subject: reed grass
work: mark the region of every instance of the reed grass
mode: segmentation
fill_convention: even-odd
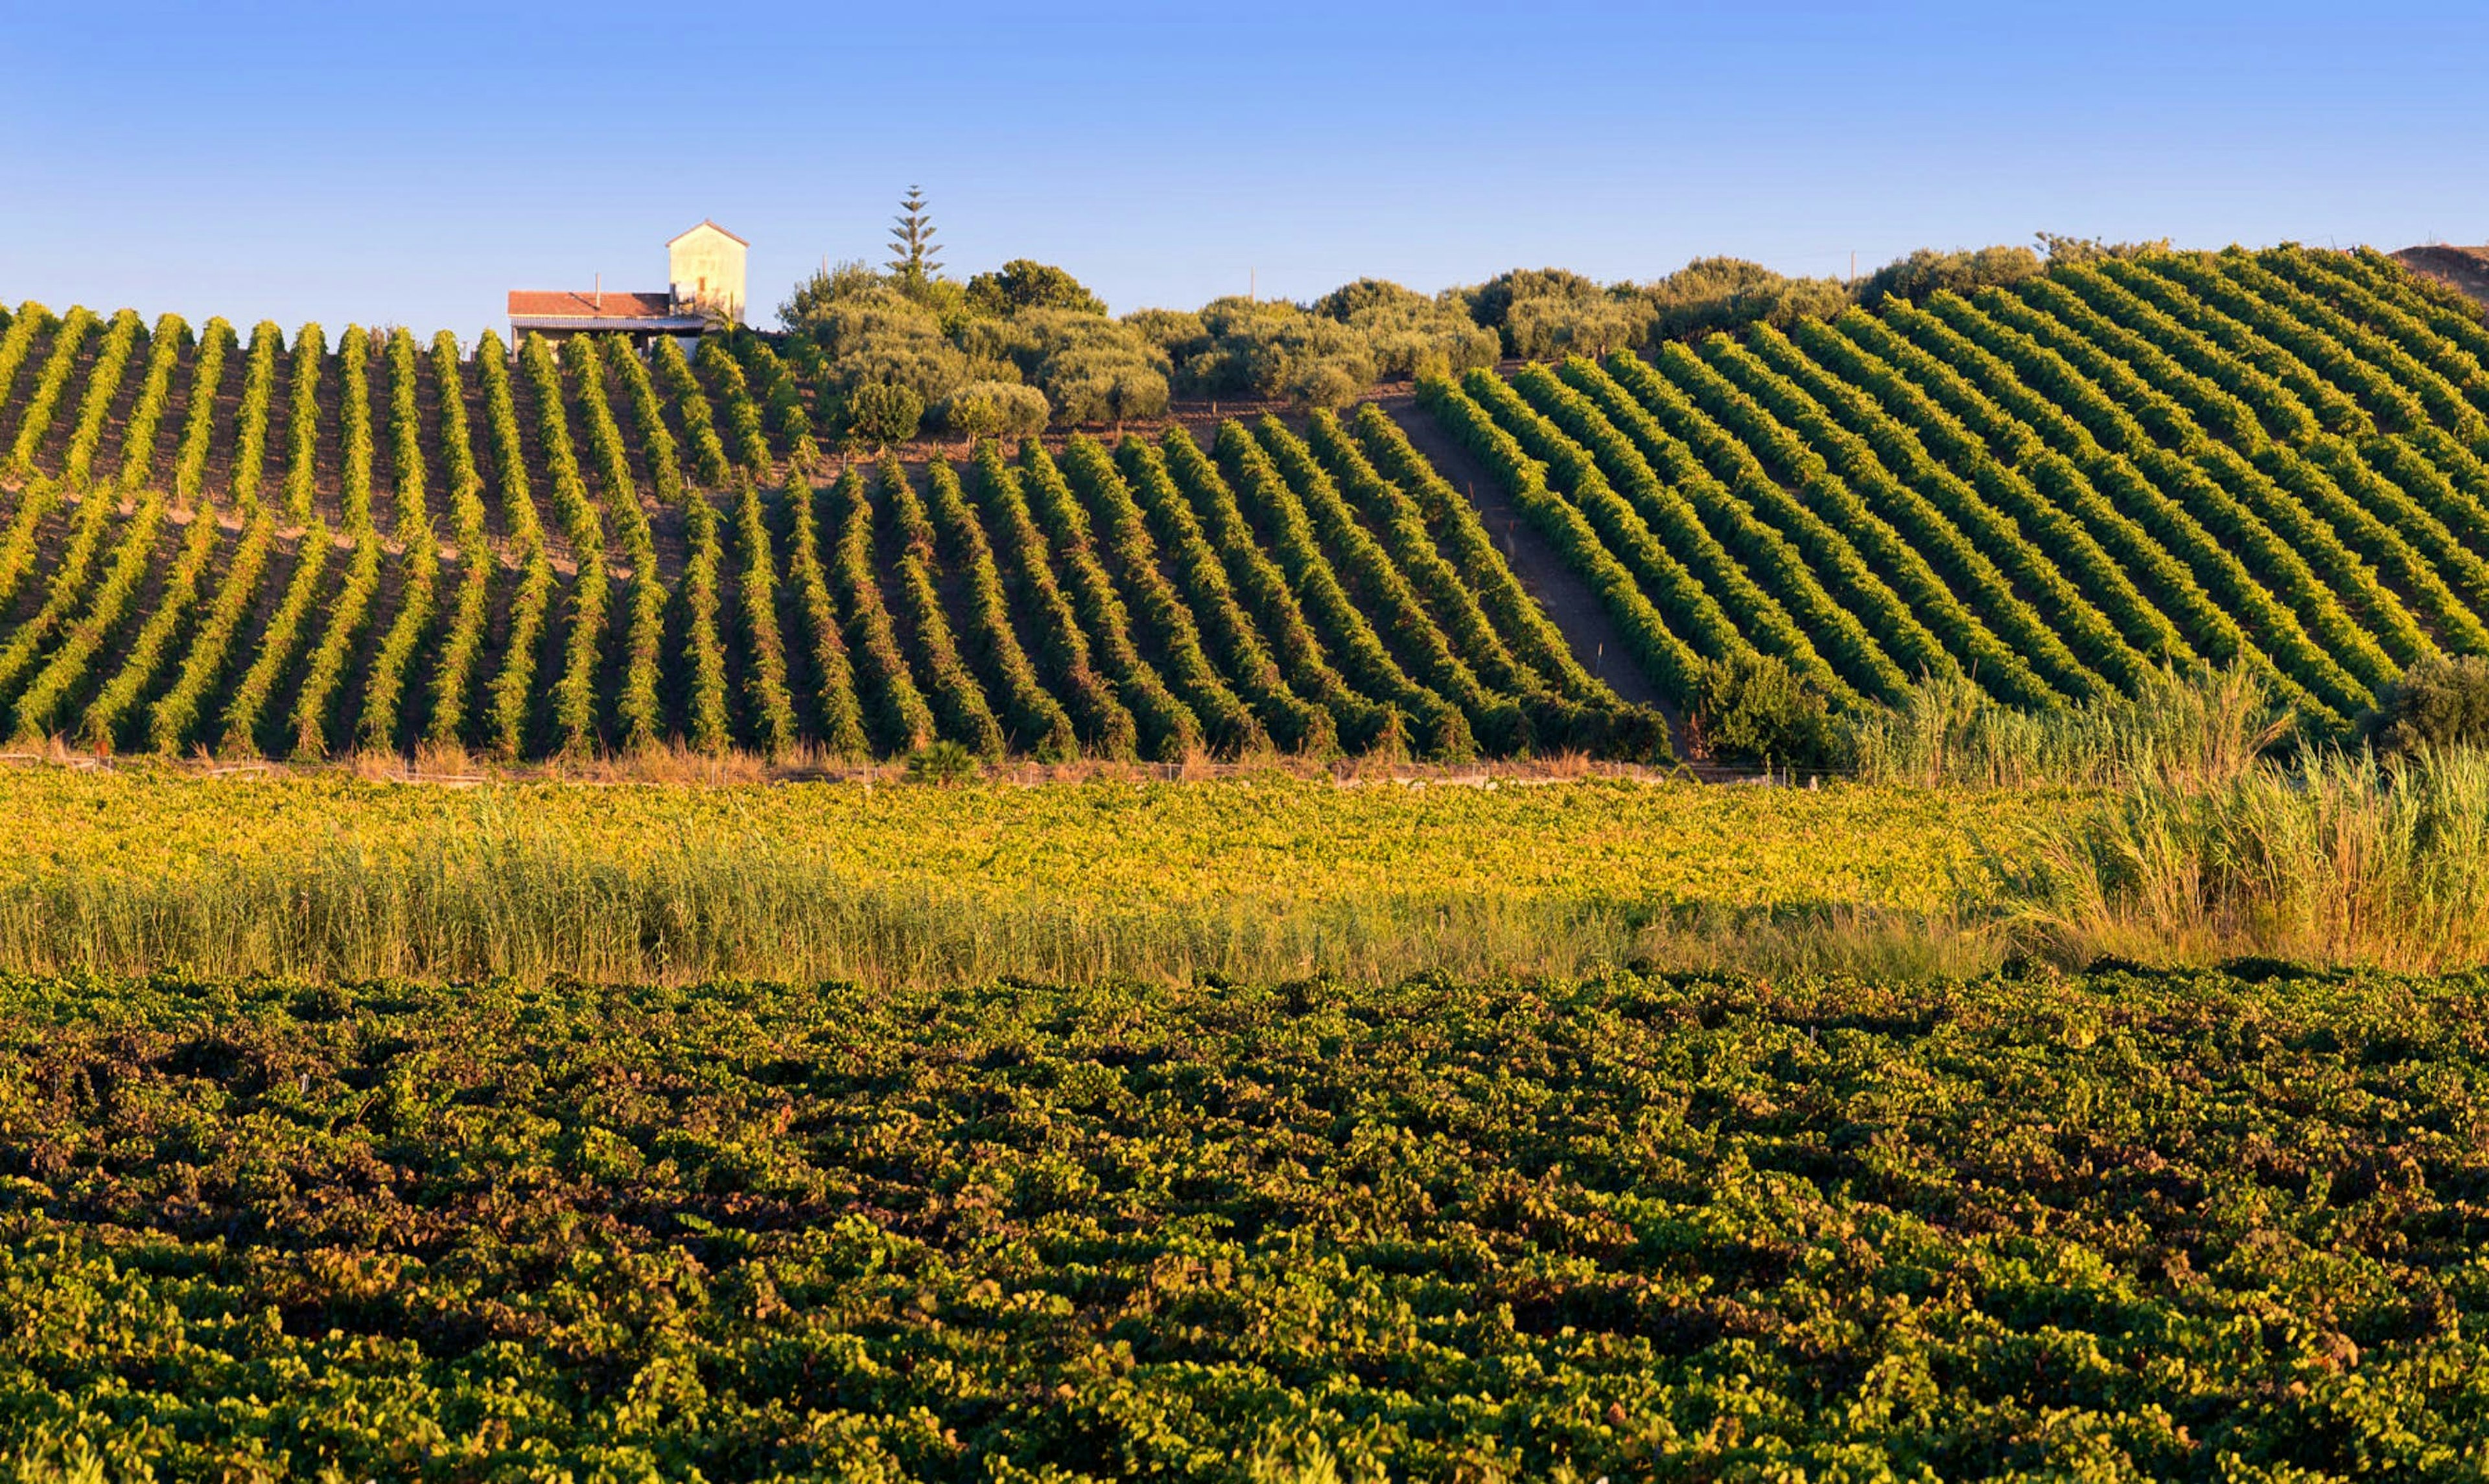
[[[1919,980],[1984,974],[2017,956],[2080,967],[2104,957],[2176,966],[2248,956],[2431,973],[2489,964],[2489,753],[2448,750],[2389,760],[2327,749],[2259,758],[2273,726],[2246,688],[2195,692],[2123,732],[2113,713],[2017,738],[1970,703],[1917,735],[1947,750],[1907,755],[1938,775],[2024,780],[2037,757],[2079,758],[2115,787],[1837,786],[1820,791],[1598,780],[1509,787],[1376,786],[1294,781],[866,786],[496,785],[443,791],[327,779],[250,781],[13,771],[0,797],[19,848],[0,865],[0,972],[144,974],[173,964],[222,977],[690,983],[726,977],[918,987],[1015,978],[1066,984],[1400,980],[1430,973],[1575,978],[1627,967]]]
[[[1935,914],[1870,906],[1687,904],[1627,896],[1369,890],[1303,897],[1276,887],[1179,900],[873,879],[799,845],[720,841],[626,859],[585,853],[560,834],[516,825],[383,851],[345,842],[289,857],[211,858],[178,874],[45,873],[0,888],[0,963],[19,972],[144,974],[172,963],[231,975],[304,978],[689,983],[733,977],[925,986],[1015,978],[1054,983],[1335,980],[1387,984],[1418,975],[1518,973],[1566,980],[1631,966],[1803,972],[1835,967],[1906,977],[1975,972],[1998,956],[1993,933]]]
[[[2107,956],[2152,963],[2200,962],[2240,956],[2433,973],[2489,964],[2489,753],[2468,749],[2423,752],[2396,761],[2330,750],[2246,769],[2219,783],[2142,779],[2042,836],[2021,858],[1998,861],[2002,913],[2016,936],[2060,959],[2082,962]]]
[[[1856,775],[1863,782],[1919,786],[2055,787],[2121,786],[2145,781],[2190,788],[2220,785],[2241,776],[2292,734],[2294,719],[2263,676],[2242,667],[2186,671],[2165,669],[2130,695],[2039,712],[1997,703],[1967,679],[1931,677],[1915,686],[1899,705],[1868,709],[1849,718],[1847,742]]]

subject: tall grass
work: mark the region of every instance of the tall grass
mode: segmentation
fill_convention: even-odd
[[[210,857],[178,873],[49,872],[0,888],[0,965],[18,972],[144,972],[165,964],[300,977],[687,983],[732,977],[900,985],[955,984],[1013,976],[1054,983],[1276,981],[1318,975],[1374,984],[1433,972],[1576,977],[1631,966],[1797,972],[1837,967],[1895,976],[1975,972],[1997,958],[1990,934],[1923,913],[1857,907],[1731,908],[1600,895],[1371,890],[1301,897],[1281,887],[1168,899],[984,885],[969,877],[925,884],[866,880],[823,851],[737,834],[692,835],[668,848],[621,857],[575,834],[508,816],[387,851],[348,840],[287,856]]]
[[[2118,786],[2146,782],[2184,787],[2211,786],[2239,778],[2292,731],[2293,718],[2261,674],[2237,667],[2218,671],[2160,671],[2130,697],[2112,697],[2071,707],[2033,712],[1998,703],[1966,678],[1931,677],[1913,688],[1898,705],[1860,712],[1849,720],[1847,743],[1861,781],[1927,786]]]
[[[2437,972],[2489,963],[2489,754],[2468,748],[2382,762],[2370,754],[2310,753],[2288,764],[2255,766],[2211,784],[2157,778],[2131,783],[2096,811],[2074,816],[2007,867],[2003,905],[2017,934],[2065,959],[2079,961],[2105,955],[2150,962],[2198,961],[2238,955]]]

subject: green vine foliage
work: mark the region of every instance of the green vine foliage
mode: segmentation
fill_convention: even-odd
[[[1944,689],[2029,715],[2113,707],[2204,669],[2250,672],[2293,710],[2303,742],[2342,744],[2408,671],[2489,651],[2489,328],[2386,257],[2294,248],[2199,253],[2060,243],[2004,275],[1945,271],[1864,308],[1847,294],[1739,319],[1732,333],[1657,334],[1590,361],[1502,300],[1597,288],[1560,273],[1518,275],[1473,305],[1548,359],[1501,371],[1418,357],[1413,393],[1299,418],[1225,420],[1185,404],[1109,442],[1080,430],[940,447],[892,432],[889,476],[821,440],[844,423],[840,361],[817,340],[734,329],[697,343],[436,337],[233,326],[20,304],[0,326],[0,728],[161,749],[484,753],[510,762],[655,754],[676,739],[778,760],[890,761],[946,738],[987,759],[1200,761],[1292,756],[1665,759],[1720,713],[1722,676],[1786,675],[1843,727]],[[1364,283],[1320,314],[1419,309],[1390,285]],[[1201,355],[1180,315],[1145,318],[1178,366]],[[1606,319],[1659,302],[1598,291]]]
[[[2479,1432],[2489,1319],[2470,1193],[2489,1182],[2475,984],[2348,976],[2109,973],[1933,985],[1624,976],[1572,986],[1504,982],[1060,988],[1011,982],[927,991],[724,984],[657,988],[157,979],[0,981],[0,1077],[23,1087],[0,1211],[15,1227],[0,1445],[35,1476],[245,1477],[277,1457],[353,1476],[991,1479],[1533,1478],[2461,1477]]]

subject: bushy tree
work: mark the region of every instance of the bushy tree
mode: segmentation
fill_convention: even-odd
[[[1129,328],[1176,362],[1181,362],[1207,346],[1209,335],[1200,312],[1146,308],[1124,315],[1119,323]]]
[[[1783,328],[1800,318],[1830,318],[1850,305],[1854,299],[1846,286],[1832,278],[1792,278],[1747,260],[1715,257],[1696,260],[1674,273],[1645,286],[1641,292],[1650,310],[1648,340],[1690,339],[1760,322]]]
[[[1605,293],[1595,281],[1571,271],[1550,268],[1535,270],[1512,269],[1462,294],[1466,306],[1476,324],[1500,330],[1506,325],[1512,305],[1518,300],[1542,298],[1593,300]]]
[[[1214,300],[1199,313],[1204,334],[1177,362],[1178,382],[1200,394],[1283,397],[1309,406],[1338,406],[1354,399],[1376,381],[1376,362],[1365,337],[1346,325],[1287,302],[1267,302],[1235,297]]]
[[[1324,296],[1308,307],[1314,312],[1344,323],[1352,323],[1361,313],[1384,309],[1416,310],[1432,307],[1436,301],[1427,296],[1392,281],[1366,277],[1340,287]]]
[[[840,423],[846,437],[859,443],[874,447],[904,442],[916,435],[926,407],[925,399],[912,387],[901,384],[865,381],[845,388],[839,399]]]
[[[1700,755],[1723,760],[1800,766],[1839,765],[1840,739],[1827,701],[1777,657],[1749,651],[1703,664],[1688,712],[1688,724]]]
[[[1123,422],[1162,416],[1168,409],[1171,390],[1164,371],[1138,357],[1124,356],[1099,348],[1078,348],[1065,353],[1048,363],[1042,385],[1055,405],[1057,419],[1066,425]]]
[[[789,331],[812,335],[836,305],[881,295],[887,287],[882,275],[861,260],[850,260],[825,267],[803,280],[778,308],[779,321]]]
[[[2042,271],[2041,256],[2029,247],[1999,245],[1970,250],[1949,252],[1922,248],[1882,267],[1858,286],[1858,301],[1872,308],[1894,297],[1917,303],[1940,290],[1967,294],[1988,286],[2013,284]]]
[[[1431,298],[1389,281],[1365,278],[1333,291],[1314,302],[1312,312],[1336,320],[1363,335],[1380,376],[1408,377],[1449,373],[1495,364],[1501,343],[1497,331],[1474,323],[1459,297]]]
[[[914,389],[923,405],[936,402],[972,377],[971,359],[954,342],[935,312],[885,285],[870,293],[833,301],[813,323],[811,334],[827,357],[826,378],[841,388],[870,382],[902,385]]]
[[[1504,345],[1512,354],[1532,359],[1555,359],[1573,355],[1601,356],[1609,351],[1640,343],[1645,337],[1649,318],[1646,308],[1637,299],[1602,293],[1593,299],[1547,296],[1516,300],[1509,309],[1503,328]]]
[[[1548,359],[1570,354],[1594,354],[1642,341],[1649,313],[1627,284],[1611,290],[1581,274],[1553,268],[1538,270],[1511,270],[1460,296],[1474,322],[1498,331],[1503,354]]]
[[[2489,747],[2489,657],[2468,655],[2423,660],[2405,671],[2362,728],[2380,753],[2395,756],[2423,749],[2461,746]]]
[[[1059,424],[1107,423],[1162,415],[1168,403],[1170,360],[1163,352],[1133,327],[1072,309],[1027,309],[1006,320],[984,321],[963,328],[959,343],[974,357],[1010,362],[1023,380],[1042,389]]]
[[[2129,259],[2169,250],[2172,242],[2169,238],[2132,243],[2113,243],[2101,239],[2073,237],[2044,231],[2034,234],[2040,249],[2050,266],[2090,263],[2111,259]]]
[[[1048,423],[1050,411],[1046,397],[1035,387],[1013,383],[982,381],[966,384],[953,392],[935,410],[937,421],[944,431],[968,442],[987,437],[1023,437],[1042,431]]]
[[[1063,309],[1101,318],[1106,312],[1104,303],[1064,269],[1023,258],[1010,261],[997,270],[972,275],[965,290],[968,305],[978,313],[1002,317],[1029,309]]]

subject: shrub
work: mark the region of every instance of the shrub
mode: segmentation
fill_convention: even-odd
[[[958,741],[944,739],[930,742],[911,753],[906,761],[905,776],[910,783],[948,786],[975,778],[981,769],[978,758],[968,747]]]
[[[977,322],[963,328],[958,342],[983,380],[1027,383],[1042,392],[1057,424],[1105,423],[1162,414],[1168,398],[1167,375],[1171,364],[1167,354],[1137,328],[1068,309],[1044,307],[1025,310],[1007,319]]]
[[[1050,415],[1046,396],[1033,386],[981,380],[959,387],[935,408],[936,419],[946,432],[971,442],[982,437],[1021,437],[1043,431]]]
[[[832,304],[811,327],[827,358],[830,382],[850,391],[874,382],[907,385],[925,402],[937,401],[972,376],[970,357],[952,342],[938,314],[894,290],[885,289]]]
[[[916,434],[925,411],[925,398],[911,385],[884,382],[866,382],[850,388],[843,400],[843,421],[848,435],[856,441],[879,446],[906,441]]]
[[[1514,302],[1503,327],[1505,345],[1515,355],[1533,359],[1556,359],[1571,355],[1599,356],[1641,340],[1645,332],[1647,316],[1635,300],[1602,294],[1594,297],[1573,298],[1541,297]]]
[[[1784,328],[1802,318],[1834,318],[1850,306],[1853,298],[1845,285],[1832,278],[1790,278],[1755,263],[1731,257],[1697,259],[1678,271],[1646,286],[1645,292],[1655,313],[1646,329],[1651,339],[1696,339],[1760,322]]]
[[[1353,366],[1334,361],[1317,361],[1302,367],[1283,384],[1283,388],[1293,402],[1305,407],[1330,409],[1346,407],[1357,399],[1370,383],[1371,378],[1360,378]]]
[[[2435,747],[2489,746],[2489,657],[2467,655],[2450,659],[2433,658],[2413,665],[2393,685],[2379,707],[2366,718],[2363,729],[2379,752],[2394,756]]]
[[[811,275],[777,308],[780,319],[788,329],[800,333],[818,333],[835,307],[853,300],[876,297],[885,287],[882,275],[862,260],[846,260]]]
[[[1212,396],[1285,397],[1308,405],[1338,406],[1352,399],[1376,381],[1377,364],[1364,333],[1326,316],[1309,313],[1294,305],[1229,298],[1214,301],[1200,312],[1206,337],[1190,348],[1175,349],[1178,381],[1195,392]]]
[[[1030,308],[1073,309],[1086,315],[1103,316],[1105,303],[1063,269],[1026,259],[1015,259],[995,271],[972,275],[965,290],[969,307],[983,314],[1007,315]]]
[[[1314,302],[1313,312],[1341,322],[1364,335],[1379,373],[1386,377],[1422,377],[1493,365],[1502,348],[1498,332],[1473,321],[1459,297],[1430,298],[1389,281],[1367,278],[1341,287]]]
[[[1594,280],[1566,270],[1549,268],[1537,270],[1510,270],[1467,292],[1467,305],[1476,324],[1501,330],[1506,324],[1512,307],[1522,301],[1539,298],[1595,299],[1604,292]]]
[[[1745,650],[1704,663],[1698,674],[1688,717],[1698,754],[1724,760],[1818,766],[1835,765],[1839,750],[1828,704],[1822,693],[1808,686],[1777,656]]]
[[[1568,354],[1599,354],[1642,340],[1648,321],[1648,303],[1628,284],[1607,288],[1587,277],[1564,270],[1511,270],[1462,295],[1472,319],[1500,334],[1502,353],[1531,358],[1557,358]]]
[[[1179,360],[1202,348],[1207,342],[1209,333],[1200,312],[1151,308],[1128,313],[1118,322],[1135,332],[1148,343]]]
[[[2011,284],[2037,275],[2042,270],[2041,258],[2031,247],[1999,245],[1972,250],[1950,252],[1922,248],[1878,270],[1858,286],[1859,300],[1871,309],[1895,297],[1916,303],[1942,290],[1967,296],[1979,288]]]

